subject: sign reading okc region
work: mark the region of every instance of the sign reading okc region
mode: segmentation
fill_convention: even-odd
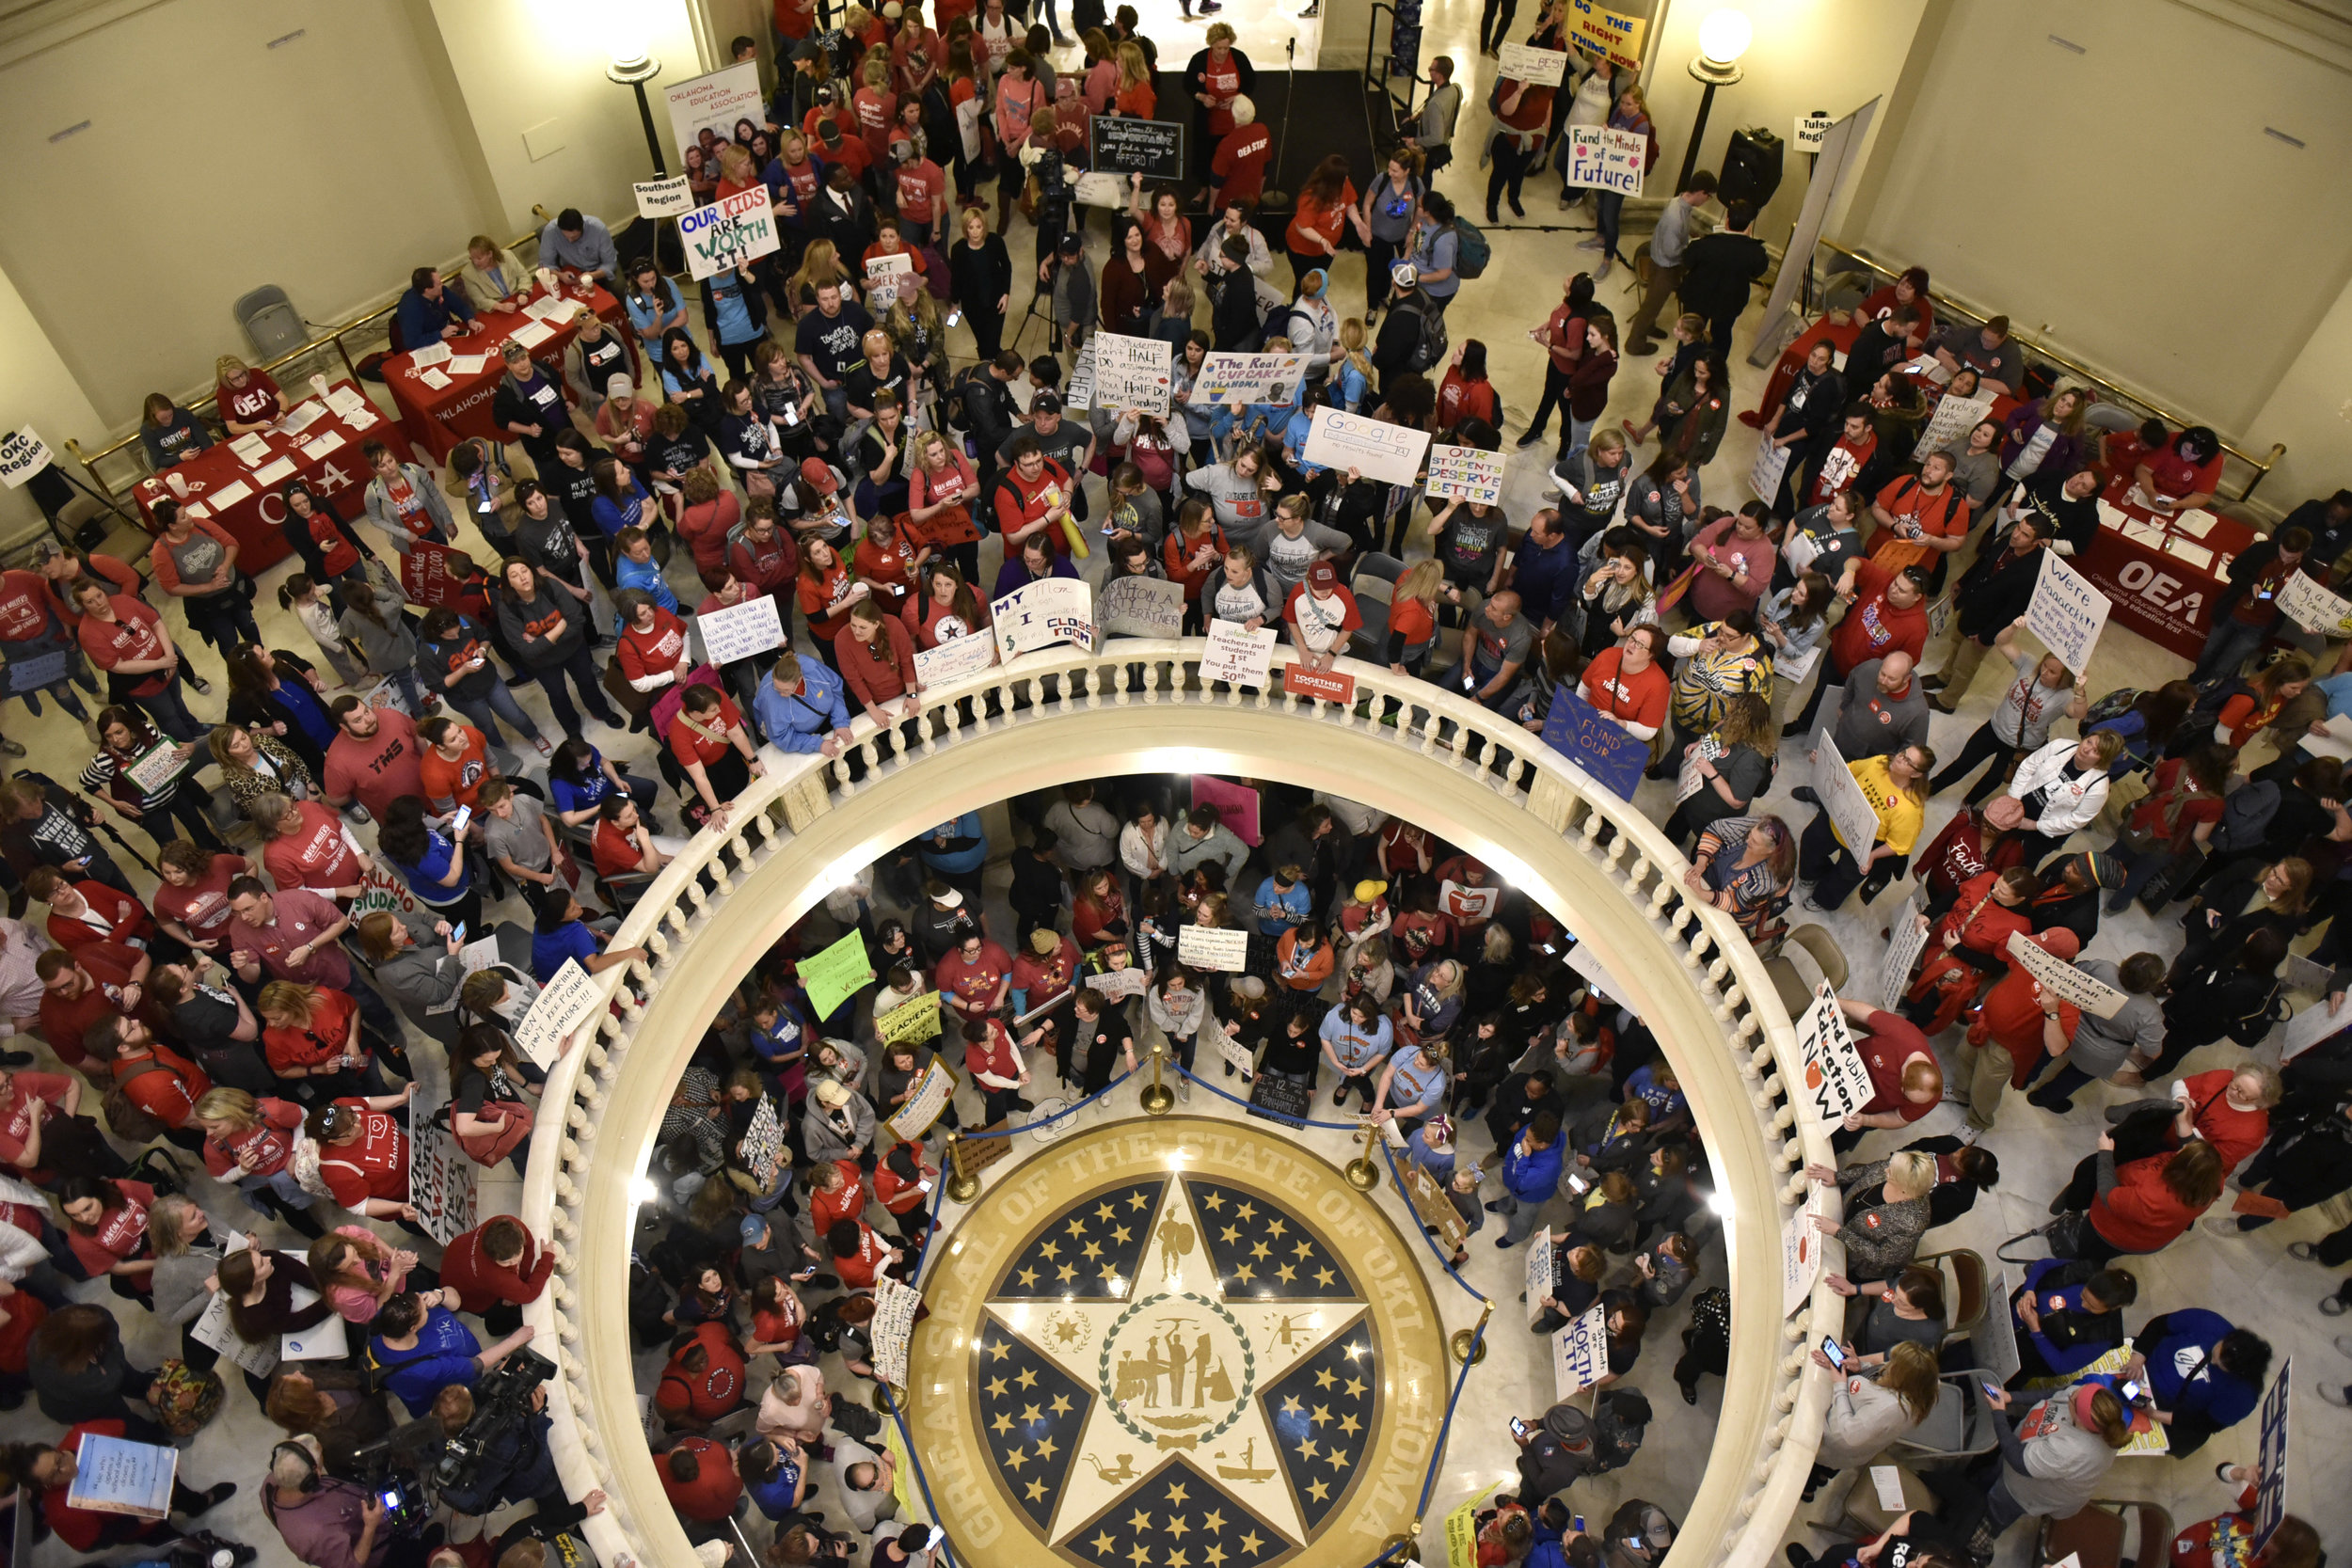
[[[686,247],[691,277],[699,281],[777,250],[781,243],[765,185],[760,185],[682,214],[677,223]]]
[[[1150,180],[1178,180],[1184,177],[1184,127],[1181,123],[1097,116],[1089,120],[1089,150],[1093,169],[1120,174],[1140,173]]]

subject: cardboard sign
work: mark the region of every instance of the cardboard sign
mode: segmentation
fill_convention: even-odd
[[[1455,499],[1491,506],[1499,503],[1506,464],[1503,454],[1471,447],[1434,443],[1429,447],[1425,494],[1431,497]]]
[[[2111,608],[2108,597],[2054,550],[2042,550],[2042,565],[2026,610],[2026,626],[2078,679],[2083,675]]]
[[[800,961],[797,974],[818,1019],[828,1018],[875,976],[860,932],[852,928],[825,949]]]
[[[1409,485],[1415,483],[1431,439],[1426,430],[1380,422],[1367,416],[1348,414],[1327,406],[1317,406],[1311,411],[1310,430],[1301,452],[1305,461],[1341,471],[1356,468],[1364,477],[1393,484]]]
[[[691,210],[693,204],[689,181],[683,174],[670,179],[632,182],[632,191],[639,216],[649,219],[678,216]]]
[[[1565,183],[1572,187],[1590,187],[1629,197],[1641,196],[1648,154],[1649,139],[1637,133],[1606,126],[1568,126],[1565,129],[1569,140],[1569,166]]]
[[[1215,1040],[1222,1060],[1241,1075],[1245,1082],[1253,1081],[1256,1071],[1256,1054],[1252,1046],[1247,1041],[1217,1029],[1214,1031]]]
[[[1184,608],[1183,585],[1150,577],[1129,577],[1105,580],[1101,586],[1096,610],[1098,623],[1104,635],[1166,639],[1180,637]]]
[[[1142,173],[1148,181],[1182,181],[1184,177],[1184,126],[1181,123],[1095,116],[1087,122],[1090,168],[1119,174]]]
[[[1564,956],[1571,970],[1586,981],[1589,987],[1613,1003],[1630,1007],[1632,1004],[1631,994],[1604,965],[1591,943],[1579,942]]]
[[[912,252],[902,251],[870,257],[865,263],[866,278],[870,284],[894,284],[897,277],[913,272],[914,259]]]
[[[1801,1103],[1810,1108],[1818,1121],[1830,1125],[1840,1124],[1847,1116],[1859,1113],[1874,1098],[1875,1088],[1852,1037],[1836,991],[1824,981],[1816,987],[1813,1004],[1798,1022],[1804,1083]]]
[[[1551,1293],[1555,1284],[1556,1254],[1548,1227],[1538,1225],[1523,1260],[1523,1288],[1527,1324],[1532,1328],[1549,1308],[1545,1305],[1545,1298]]]
[[[409,1203],[417,1210],[417,1222],[443,1245],[477,1224],[475,1185],[478,1168],[449,1129],[429,1121],[432,1109],[420,1101],[412,1102],[415,1120],[410,1141]]]
[[[1180,962],[1194,969],[1237,973],[1246,971],[1248,947],[1248,932],[1187,925],[1179,929],[1178,958]]]
[[[776,251],[781,242],[766,186],[761,184],[681,214],[677,222],[687,253],[691,277],[699,281]]]
[[[1555,1399],[1564,1401],[1597,1383],[1608,1373],[1608,1342],[1605,1307],[1598,1303],[1552,1336],[1552,1359],[1555,1377]]]
[[[1776,499],[1795,447],[1777,447],[1770,440],[1759,441],[1747,479],[1748,486],[1755,497],[1770,505]]]
[[[961,679],[995,665],[997,655],[996,642],[985,629],[949,640],[933,648],[915,652],[914,658],[917,679],[926,690],[946,682]]]
[[[367,913],[381,910],[395,912],[414,912],[421,908],[404,880],[378,862],[371,862],[369,869],[362,874],[359,883],[360,891],[347,912],[355,924]]]
[[[1248,1115],[1263,1119],[1295,1123],[1307,1118],[1311,1108],[1311,1087],[1306,1082],[1273,1073],[1261,1073],[1250,1087]]]
[[[1263,627],[1252,633],[1239,624],[1213,618],[1208,625],[1207,645],[1199,664],[1200,678],[1204,681],[1222,681],[1251,689],[1263,689],[1268,683],[1277,634],[1272,627]]]
[[[1566,21],[1578,40],[1622,70],[1638,71],[1642,65],[1642,47],[1648,19],[1606,9],[1589,0],[1569,0]]]
[[[1930,927],[1924,911],[1921,894],[1915,891],[1890,928],[1889,944],[1882,965],[1880,983],[1881,1005],[1887,1009],[1895,1008],[1924,949]]]
[[[2012,1309],[1995,1309],[1985,1313],[1968,1335],[1973,1363],[1994,1373],[1994,1380],[2005,1384],[2023,1369]],[[2004,1267],[1994,1267],[1983,1299],[1988,1303],[2008,1303],[2012,1289]]]
[[[1821,150],[1827,132],[1836,122],[1836,117],[1828,115],[1804,115],[1796,119],[1790,146],[1793,151],[1807,154],[1819,154]]]
[[[1221,824],[1236,834],[1246,846],[1255,848],[1262,843],[1260,797],[1254,787],[1206,775],[1192,775],[1190,790],[1192,806],[1212,805],[1218,809]],[[1171,833],[1183,831],[1180,825],[1170,828]]]
[[[1649,761],[1649,743],[1632,736],[1565,685],[1554,692],[1542,735],[1545,743],[1567,757],[1623,800],[1631,800]]]
[[[1095,406],[1094,341],[1090,337],[1080,348],[1064,386],[1062,396],[1065,413],[1075,411],[1089,411]]]
[[[399,570],[401,591],[411,603],[468,611],[469,601],[475,601],[472,609],[478,612],[483,591],[470,580],[478,568],[469,553],[427,540],[413,541],[407,552],[400,558]]]
[[[2276,605],[2287,617],[2305,629],[2330,638],[2352,637],[2352,603],[2300,571],[2289,574],[2278,591]]]
[[[1170,375],[1173,347],[1167,340],[1101,333],[1088,341],[1094,353],[1091,404],[1107,411],[1132,408],[1164,419],[1168,413],[1170,405]]]
[[[1441,1180],[1422,1164],[1411,1161],[1402,1163],[1403,1185],[1415,1212],[1426,1227],[1436,1229],[1440,1245],[1450,1254],[1461,1250],[1468,1234],[1467,1222],[1454,1205]]]
[[[1104,972],[1088,976],[1085,981],[1087,987],[1101,993],[1106,1000],[1117,1002],[1143,994],[1148,988],[1145,973],[1139,969],[1128,968]]]
[[[991,603],[992,631],[999,658],[1008,662],[1023,653],[1067,642],[1091,653],[1096,645],[1090,590],[1082,579],[1049,578],[1033,581]]]
[[[141,1443],[87,1432],[77,1446],[77,1473],[69,1489],[68,1503],[71,1508],[162,1521],[169,1512],[179,1454],[173,1447]]]
[[[1830,733],[1825,728],[1815,736],[1816,759],[1813,765],[1811,782],[1838,836],[1857,863],[1867,863],[1880,828],[1879,815],[1839,752]]]
[[[1923,428],[1913,452],[1913,462],[1923,462],[1928,455],[1963,438],[1991,413],[1994,400],[1991,398],[1963,398],[1947,394],[1941,399]]]
[[[517,1050],[544,1070],[553,1067],[560,1045],[605,1002],[600,985],[575,959],[567,958],[554,978],[546,985],[514,1032]]]
[[[2026,932],[2013,932],[2004,951],[2030,974],[2046,993],[2103,1020],[2112,1019],[2129,1000],[2125,995],[2028,940]]]
[[[2261,1554],[2285,1515],[2285,1491],[2288,1477],[2292,1357],[2283,1361],[2263,1402],[2258,1457],[2259,1488],[2255,1508],[2254,1555]]]
[[[1808,1302],[1822,1271],[1823,1238],[1813,1225],[1813,1206],[1809,1201],[1784,1220],[1782,1230],[1783,1253],[1783,1316],[1787,1318]]]
[[[918,995],[877,1017],[874,1021],[877,1036],[885,1046],[906,1043],[921,1043],[938,1037],[941,1033],[941,994],[932,990]]]
[[[900,1141],[914,1141],[924,1136],[947,1109],[959,1080],[952,1070],[934,1058],[912,1085],[912,1092],[899,1110],[887,1119],[886,1126]],[[932,1007],[933,1027],[936,1034],[937,1009]],[[935,1001],[938,992],[926,993]]]
[[[748,61],[680,82],[663,89],[663,100],[668,110],[677,167],[684,172],[698,159],[704,163],[708,177],[715,182],[721,172],[717,166],[719,150],[736,138],[739,121],[748,121],[755,129],[765,123],[766,112],[756,63]]]
[[[908,1356],[912,1331],[923,1301],[921,1292],[884,1274],[876,1277],[873,1293],[875,1310],[866,1329],[872,1348],[871,1364],[878,1378],[895,1388],[904,1390],[908,1381]]]
[[[11,490],[20,487],[54,461],[52,452],[34,430],[27,426],[0,436],[0,483]]]
[[[1503,79],[1537,86],[1559,87],[1565,76],[1569,58],[1566,51],[1536,48],[1523,43],[1505,41],[1500,45],[1499,74]]]
[[[1340,671],[1315,672],[1295,662],[1284,667],[1282,688],[1285,694],[1344,705],[1353,704],[1357,684],[1353,676]]]
[[[1213,352],[1205,356],[1190,400],[1195,405],[1214,404],[1236,406],[1250,404],[1285,404],[1306,374],[1306,356],[1296,355]]]

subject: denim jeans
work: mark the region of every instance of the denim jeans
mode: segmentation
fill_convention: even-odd
[[[1593,430],[1598,421],[1598,417],[1589,420],[1577,418],[1570,414],[1567,420],[1567,428],[1558,460],[1559,466],[1571,468],[1587,449]]]
[[[495,680],[485,697],[469,700],[459,698],[451,692],[444,692],[444,700],[484,735],[486,742],[495,745],[503,737],[497,721],[501,720],[512,728],[519,741],[536,741],[541,737],[536,724],[519,705],[511,689],[503,680]]]
[[[2268,633],[2267,628],[2240,622],[2233,615],[2225,615],[2209,635],[2191,673],[2191,680],[2201,683],[2219,675],[2233,674],[2253,655]]]
[[[152,696],[134,698],[135,703],[148,714],[158,729],[176,741],[193,742],[202,739],[209,733],[209,727],[200,721],[190,712],[182,694],[182,680],[175,672],[166,689]]]

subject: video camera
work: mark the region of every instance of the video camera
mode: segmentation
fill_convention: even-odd
[[[382,1440],[357,1450],[352,1459],[363,1489],[380,1501],[386,1513],[382,1529],[398,1538],[418,1535],[430,1524],[435,1506],[425,1468],[434,1452],[446,1439],[434,1421],[408,1422]]]
[[[447,1440],[434,1469],[434,1483],[442,1490],[458,1488],[480,1476],[488,1465],[505,1459],[506,1437],[524,1426],[533,1413],[531,1399],[540,1385],[558,1374],[557,1365],[543,1355],[525,1348],[516,1350],[477,1382],[472,1390],[476,1412],[462,1432]]]

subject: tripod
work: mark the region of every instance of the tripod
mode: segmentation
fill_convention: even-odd
[[[125,511],[120,504],[72,476],[53,455],[45,465],[25,479],[25,483],[59,543],[69,547],[79,547],[65,527],[63,515],[77,490],[141,532],[150,531],[135,515]],[[12,431],[0,435],[0,441],[11,440],[17,433]]]

